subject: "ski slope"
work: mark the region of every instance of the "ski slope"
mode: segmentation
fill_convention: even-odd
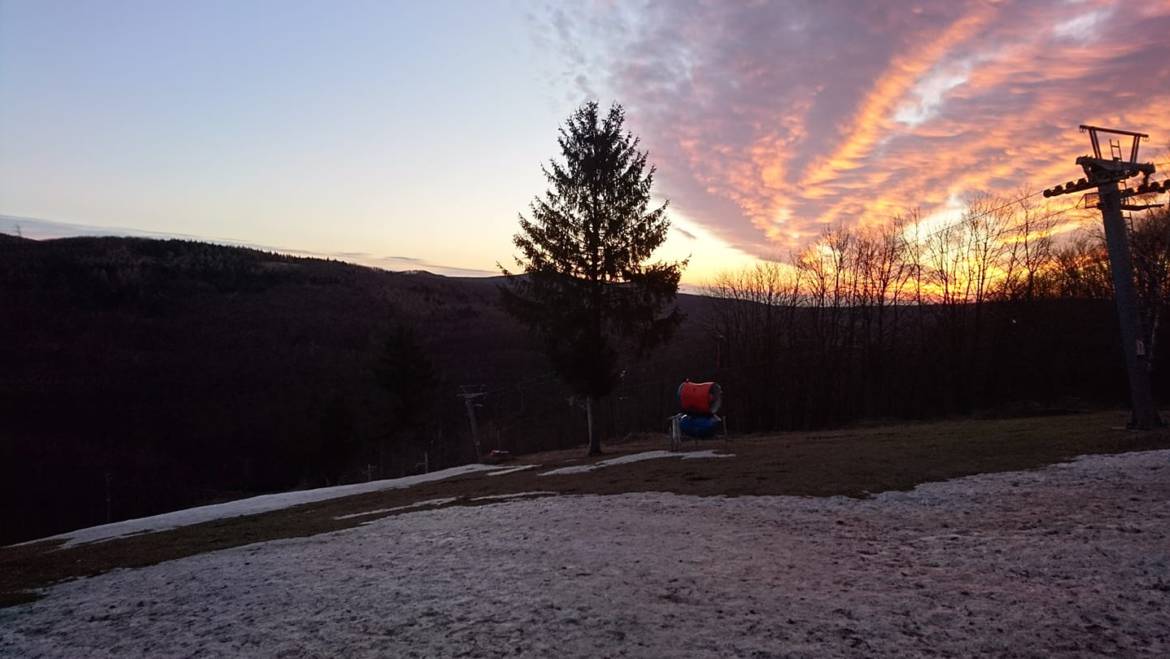
[[[0,610],[0,656],[47,657],[176,656],[744,656],[1107,655],[1170,656],[1170,450],[1091,457],[1034,471],[987,474],[880,494],[870,499],[779,497],[708,498],[658,493],[505,499],[491,505],[421,510],[326,534],[254,544],[56,585],[38,602]]]

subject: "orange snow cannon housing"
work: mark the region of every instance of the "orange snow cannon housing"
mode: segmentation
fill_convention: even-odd
[[[722,399],[722,393],[720,385],[714,382],[696,383],[686,381],[679,386],[678,395],[680,406],[683,412],[691,414],[712,415],[716,413],[721,405]]]

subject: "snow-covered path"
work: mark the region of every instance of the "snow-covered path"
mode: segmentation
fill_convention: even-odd
[[[648,460],[671,459],[689,460],[694,459],[707,459],[734,458],[735,454],[723,453],[716,453],[715,448],[695,451],[684,452],[657,450],[623,455],[589,464],[568,466],[551,470],[540,474],[542,476],[571,475],[588,473],[611,466],[636,463]]]
[[[65,540],[61,547],[66,548],[85,543],[98,542],[133,534],[162,531],[227,518],[259,514],[327,500],[394,489],[399,489],[477,472],[499,470],[495,466],[480,464],[469,464],[430,473],[362,483],[261,495],[222,503],[196,507],[151,516],[120,521],[81,529],[22,543],[26,544],[57,539]]]
[[[782,497],[704,498],[659,494],[550,497],[412,513],[325,535],[257,544],[58,585],[41,602],[0,610],[0,655],[39,656],[431,656],[515,654],[534,656],[855,656],[933,654],[1100,654],[1167,656],[1170,652],[1170,450],[1088,458],[1038,471],[985,475],[930,485],[865,501]]]

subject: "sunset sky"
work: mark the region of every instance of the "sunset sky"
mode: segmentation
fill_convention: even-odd
[[[663,257],[693,257],[685,280],[692,283],[759,258],[782,258],[833,224],[872,226],[913,205],[941,218],[959,211],[972,194],[1046,187],[1080,175],[1072,161],[1089,147],[1077,124],[1094,123],[1151,133],[1146,160],[1170,161],[1170,0],[1130,3],[1087,0],[872,2],[433,2],[71,2],[0,0],[0,215],[0,232],[20,222],[25,235],[69,233],[34,220],[192,236],[294,250],[398,269],[423,268],[454,274],[492,272],[496,263],[510,264],[517,215],[545,187],[539,165],[555,154],[556,127],[585,99],[621,103],[659,170],[656,193],[671,200],[672,233]]]

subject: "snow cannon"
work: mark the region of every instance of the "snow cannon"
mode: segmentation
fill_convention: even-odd
[[[722,406],[722,389],[719,384],[712,382],[695,383],[688,380],[680,385],[677,390],[680,412],[671,417],[671,446],[673,451],[680,448],[683,435],[696,439],[707,439],[715,436],[722,427],[725,431],[724,420],[715,414]]]
[[[722,421],[719,416],[711,415],[700,415],[684,414],[679,417],[678,424],[680,432],[687,436],[698,439],[707,439],[715,436],[722,425]]]
[[[717,413],[722,403],[722,390],[719,384],[713,382],[695,383],[688,380],[680,385],[677,392],[680,408],[686,414],[711,416]]]

